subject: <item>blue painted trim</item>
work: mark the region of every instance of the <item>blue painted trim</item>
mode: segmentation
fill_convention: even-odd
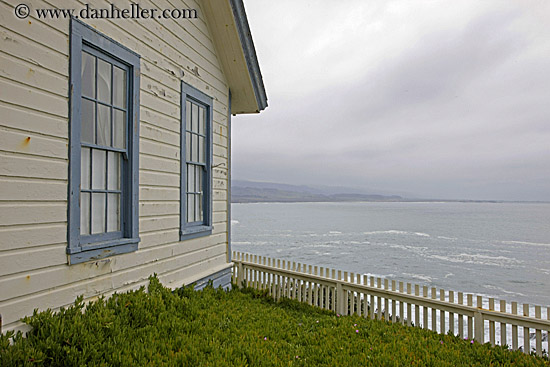
[[[258,107],[258,113],[267,107],[267,97],[253,41],[245,10],[244,5],[242,0],[230,0],[230,4],[232,9],[234,19],[247,65],[251,79]]]
[[[212,274],[199,280],[194,283],[194,290],[201,290],[207,286],[210,280],[212,280],[213,286],[215,288],[221,287],[227,290],[231,288],[231,279],[232,271],[231,266],[225,269]]]
[[[72,18],[70,24],[70,62],[69,109],[70,113],[69,134],[70,141],[69,150],[68,220],[68,231],[67,235],[68,243],[67,252],[71,264],[127,252],[136,250],[139,239],[138,195],[139,183],[139,101],[140,79],[140,56],[136,53],[78,20]],[[91,49],[96,53],[101,54],[124,66],[128,72],[128,110],[129,122],[127,128],[128,134],[127,138],[128,160],[123,163],[123,170],[122,187],[124,198],[124,204],[121,210],[121,224],[123,229],[117,239],[114,233],[88,236],[80,236],[80,209],[81,137],[81,54],[83,48]]]
[[[227,238],[228,244],[228,257],[227,255],[228,263],[232,261],[231,231],[231,178],[232,180],[231,171],[231,156],[231,118],[231,89],[228,92],[228,110],[227,115],[228,137],[228,165],[227,170],[228,194],[227,203],[227,228],[228,234]]]
[[[99,242],[87,245],[82,245],[81,247],[73,249],[69,248],[68,250],[68,254],[74,254],[88,251],[93,250],[108,248],[124,245],[132,243],[139,243],[141,238],[119,238],[119,239],[107,241]]]
[[[97,260],[116,255],[137,251],[138,247],[138,242],[128,243],[130,244],[119,245],[98,249],[91,250],[73,254],[69,254],[70,265],[91,261]]]
[[[193,227],[190,227],[185,230],[182,230],[180,234],[180,239],[181,241],[186,240],[188,240],[201,237],[208,236],[212,234],[212,227],[210,226],[197,226]]]
[[[180,234],[180,240],[185,240],[210,235],[212,232],[212,185],[213,145],[212,141],[213,127],[213,98],[182,81],[180,102],[181,106],[180,151]],[[187,223],[186,218],[187,214],[186,205],[187,201],[186,188],[187,183],[186,154],[186,134],[185,130],[186,126],[186,102],[188,99],[205,107],[207,116],[206,121],[206,149],[208,156],[206,159],[206,171],[204,195],[204,222]]]

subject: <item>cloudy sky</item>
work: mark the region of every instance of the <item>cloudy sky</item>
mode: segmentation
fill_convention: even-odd
[[[343,185],[366,188],[375,193],[392,193],[425,198],[521,200],[550,200],[550,0],[375,1],[356,0],[334,1],[282,0],[248,0],[245,4],[268,96],[269,107],[260,114],[233,117],[233,178],[295,184]]]

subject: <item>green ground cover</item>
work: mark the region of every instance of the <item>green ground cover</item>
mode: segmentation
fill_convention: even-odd
[[[343,317],[286,299],[277,303],[260,293],[250,290],[226,292],[212,289],[196,292],[185,288],[173,292],[161,286],[156,278],[152,278],[148,293],[144,290],[121,294],[88,305],[84,313],[84,303],[79,298],[75,305],[56,314],[49,312],[36,313],[24,320],[34,328],[27,338],[11,333],[0,336],[0,366],[74,366],[78,365],[101,366],[147,366],[164,365],[187,366],[483,366],[549,366],[548,360],[509,351],[504,348],[472,343],[453,336],[442,336],[426,330],[356,317]]]

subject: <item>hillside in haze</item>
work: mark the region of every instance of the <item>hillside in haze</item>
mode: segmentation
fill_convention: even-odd
[[[397,195],[385,195],[365,193],[360,189],[324,186],[314,187],[302,185],[294,185],[274,183],[237,180],[232,180],[231,201],[235,203],[274,202],[318,202],[373,201],[403,201],[405,199]]]

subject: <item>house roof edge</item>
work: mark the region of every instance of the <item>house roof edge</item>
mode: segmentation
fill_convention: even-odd
[[[258,113],[267,107],[267,96],[258,60],[249,25],[244,6],[243,0],[229,0],[241,44],[251,79],[255,95],[259,110]]]

